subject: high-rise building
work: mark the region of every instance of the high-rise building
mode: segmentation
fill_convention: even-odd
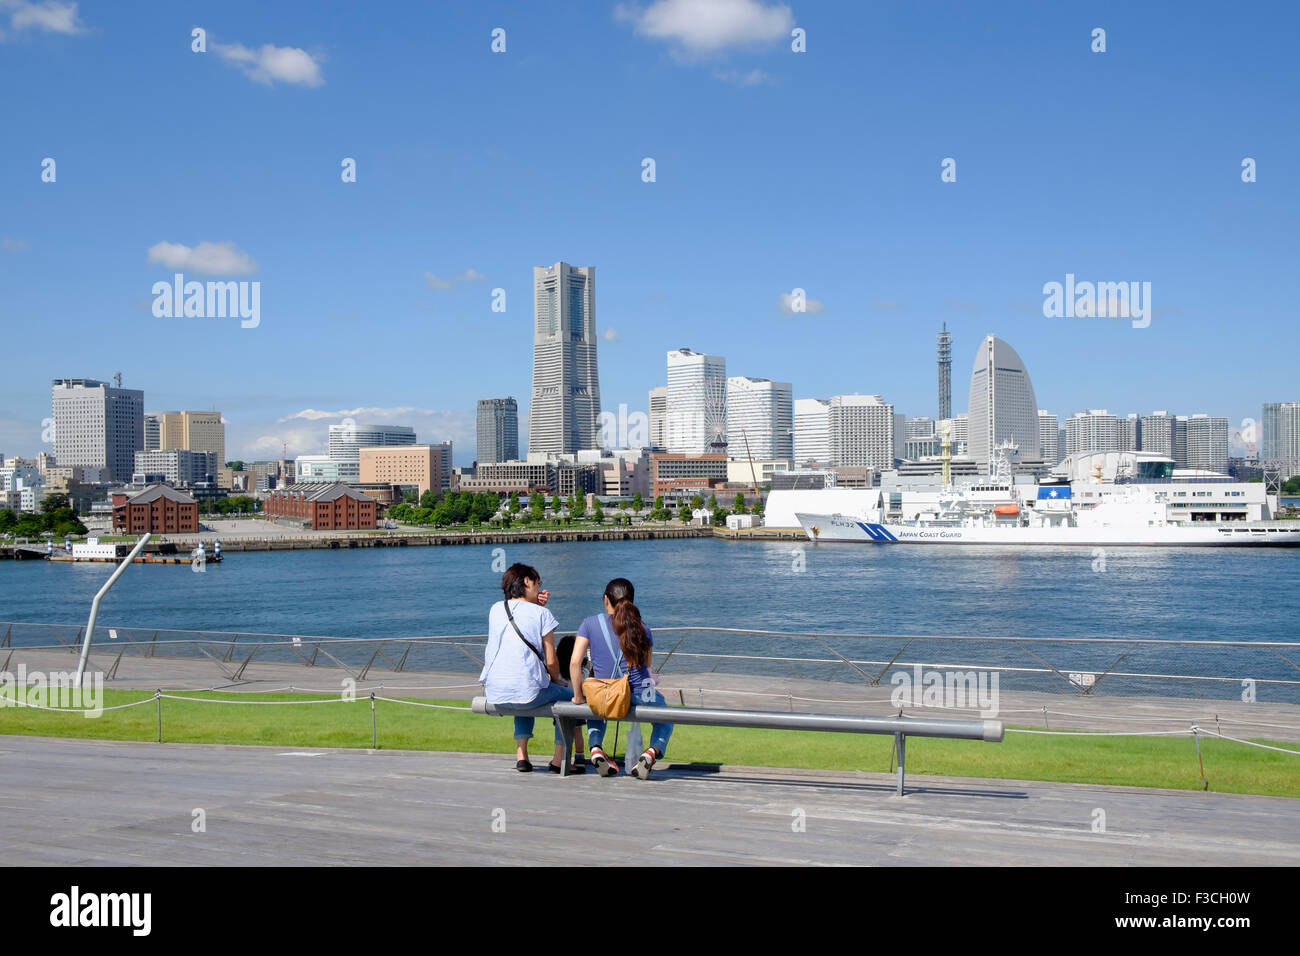
[[[479,464],[519,460],[519,435],[517,402],[513,397],[478,400],[477,408],[476,434],[477,440],[477,460]]]
[[[1227,474],[1229,442],[1228,421],[1226,417],[1215,417],[1204,414],[1194,414],[1186,421],[1187,468]]]
[[[144,416],[145,450],[185,450],[210,453],[216,456],[219,468],[225,465],[225,425],[218,411],[168,411],[148,413]]]
[[[937,348],[938,374],[938,416],[939,420],[951,418],[951,335],[946,332],[946,321],[942,326],[941,331],[938,335]]]
[[[905,425],[905,439],[929,439],[936,437],[936,420],[926,417],[908,418]]]
[[[969,415],[964,413],[945,420],[941,419],[936,425],[936,437],[942,438],[941,434],[944,427],[947,426],[951,448],[951,452],[954,457],[969,457]]]
[[[1173,450],[1172,457],[1177,468],[1188,468],[1187,421],[1186,416],[1175,416],[1173,424],[1172,440]]]
[[[1155,410],[1151,414],[1140,416],[1140,443],[1139,450],[1155,453],[1172,459],[1174,450],[1175,417],[1164,410]]]
[[[1279,446],[1280,418],[1282,403],[1263,403],[1260,430],[1257,446],[1259,458],[1263,461],[1285,457],[1279,454]]]
[[[130,481],[134,468],[134,453],[144,449],[143,391],[112,386],[104,382],[90,379],[54,379],[52,387],[55,457],[60,465],[107,469],[111,481]]]
[[[161,450],[161,439],[162,413],[144,413],[144,451]]]
[[[1043,462],[1051,467],[1059,464],[1063,457],[1060,451],[1058,443],[1059,431],[1059,422],[1056,415],[1040,409],[1038,413],[1040,447]]]
[[[1283,477],[1287,478],[1300,474],[1300,402],[1278,403],[1277,422],[1272,458],[1283,462]]]
[[[649,390],[649,434],[648,439],[651,449],[663,451],[667,449],[667,422],[668,390],[666,386],[661,386]]]
[[[215,482],[218,468],[222,466],[215,453],[182,449],[166,449],[162,450],[143,450],[135,453],[133,478],[143,485],[159,480],[175,485],[191,486],[203,482]]]
[[[421,445],[365,447],[359,448],[359,483],[364,484],[387,484],[414,487],[420,495],[431,490],[438,491],[443,487],[441,446]]]
[[[1010,440],[1018,446],[1016,461],[1027,464],[1039,462],[1039,437],[1037,405],[1031,381],[1023,362],[1013,348],[990,334],[980,343],[973,366],[970,390],[969,419],[969,454],[982,474],[986,474],[1001,442]]]
[[[1067,444],[1066,449],[1067,456],[1084,452],[1117,452],[1122,450],[1119,419],[1104,409],[1090,409],[1084,412],[1076,412],[1066,423]]]
[[[328,456],[332,461],[355,462],[359,460],[358,449],[363,446],[408,445],[415,444],[415,430],[408,426],[364,424],[346,423],[329,426],[328,437]]]
[[[667,352],[667,444],[669,453],[691,455],[724,453],[727,447],[726,410],[726,392],[727,382],[725,358],[681,349]]]
[[[829,409],[829,437],[831,464],[835,466],[864,466],[874,468],[877,472],[893,468],[895,455],[893,443],[895,424],[892,404],[885,403],[880,395],[855,395],[831,397]]]
[[[799,465],[811,462],[827,466],[830,462],[829,417],[830,407],[830,400],[812,399],[799,399],[794,401],[794,458]]]
[[[1123,419],[1118,419],[1120,451],[1136,451],[1140,449],[1141,426],[1139,416],[1135,413],[1130,413]]]
[[[894,450],[895,459],[900,459],[903,457],[906,441],[906,414],[899,412],[894,412],[893,419],[892,446]]]
[[[597,341],[594,308],[594,267],[574,267],[559,261],[551,267],[534,267],[534,297],[535,307],[533,383],[529,416],[528,453],[542,452],[564,454],[600,448],[599,420],[601,407],[597,358]]]
[[[453,443],[450,439],[441,443],[431,445],[432,449],[438,452],[440,456],[441,484],[441,491],[449,491],[452,470]]]
[[[726,432],[729,437],[733,456],[744,454],[753,459],[793,459],[793,409],[792,386],[789,382],[773,382],[767,379],[738,376],[728,378],[726,385]]]

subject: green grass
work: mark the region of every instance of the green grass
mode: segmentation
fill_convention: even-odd
[[[927,774],[1198,790],[1201,784],[1194,742],[1186,737],[1053,737],[1009,733],[1002,743],[909,738],[907,745],[908,777]],[[301,706],[257,706],[162,700],[164,742],[308,747],[370,748],[371,742],[370,703],[364,696],[351,703],[336,702]],[[891,737],[685,726],[675,729],[669,749],[669,762],[884,772],[890,770]],[[510,719],[382,702],[375,703],[380,748],[513,754]],[[1211,791],[1300,797],[1300,758],[1204,737],[1201,746]],[[12,707],[0,707],[0,734],[147,741],[157,738],[157,704],[149,703],[93,718]],[[248,701],[338,700],[307,694],[219,694],[176,691],[183,696]],[[104,691],[105,706],[152,698],[152,692]],[[533,748],[534,756],[550,753],[549,721],[539,720]],[[425,701],[467,708],[466,701]],[[1296,744],[1273,743],[1295,751]]]

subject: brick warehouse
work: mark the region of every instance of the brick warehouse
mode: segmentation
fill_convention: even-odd
[[[264,512],[269,515],[279,515],[309,522],[313,530],[338,530],[373,529],[377,527],[378,507],[376,500],[343,484],[331,483],[322,486],[298,485],[269,492],[264,499]]]
[[[198,503],[196,499],[165,485],[153,485],[135,494],[119,492],[113,493],[113,530],[129,534],[152,533],[197,533],[199,529]]]

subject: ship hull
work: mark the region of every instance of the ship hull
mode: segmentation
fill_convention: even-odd
[[[822,515],[798,513],[796,517],[808,538],[817,543],[960,545],[1051,546],[1103,547],[1108,546],[1159,547],[1300,547],[1300,522],[1271,522],[1265,526],[1245,526],[1241,523],[1203,523],[1206,527],[1171,525],[1137,528],[1109,527],[954,527],[909,525],[872,522],[841,515]]]

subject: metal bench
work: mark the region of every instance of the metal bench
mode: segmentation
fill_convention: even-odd
[[[896,794],[902,796],[905,792],[905,742],[907,736],[977,740],[1000,742],[1004,737],[1004,726],[1000,720],[960,720],[923,717],[870,717],[654,706],[637,704],[621,720],[632,722],[790,730],[880,734],[894,736],[898,760]],[[588,706],[562,702],[531,708],[517,708],[489,703],[485,697],[472,698],[472,713],[496,716],[550,717],[558,722],[566,752],[560,774],[566,776],[572,759],[575,723],[595,718]]]

